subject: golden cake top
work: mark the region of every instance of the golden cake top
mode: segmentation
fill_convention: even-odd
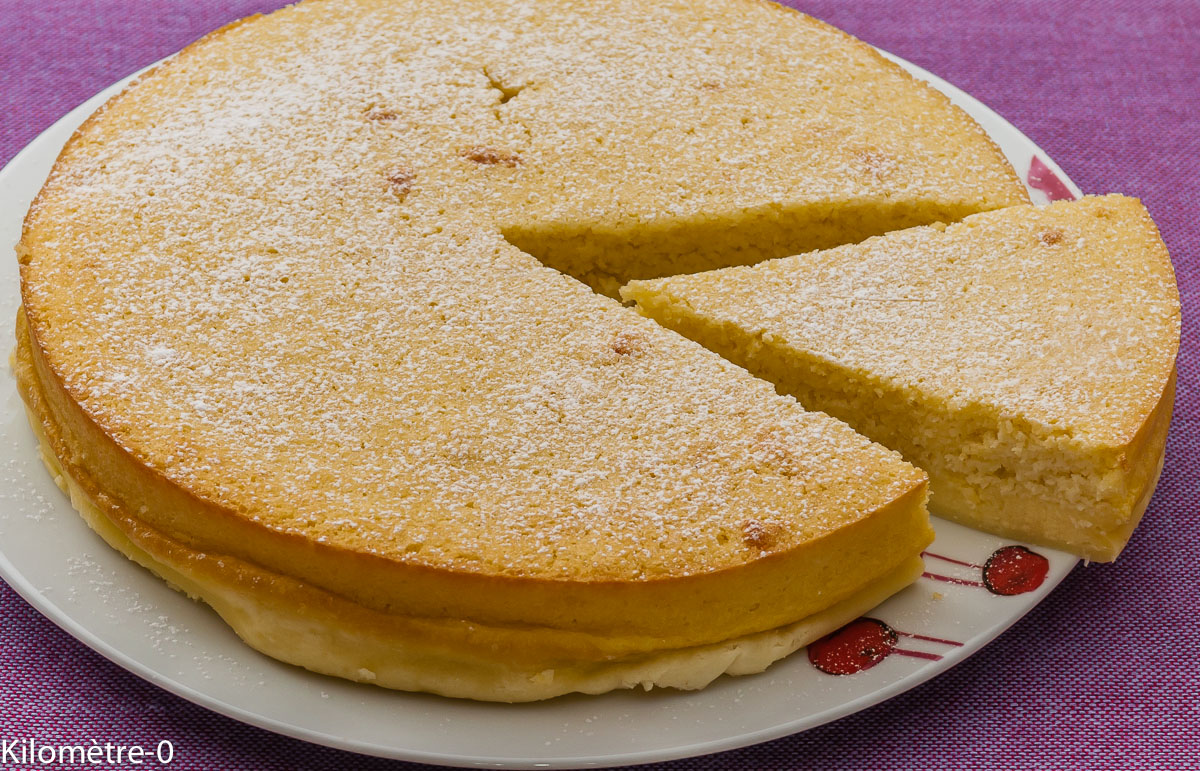
[[[804,350],[892,387],[916,389],[961,411],[980,405],[1013,421],[1027,421],[1068,440],[1115,448],[1130,442],[1159,402],[1173,370],[1180,335],[1180,303],[1171,262],[1152,219],[1137,199],[1111,195],[1055,203],[1045,207],[1019,206],[972,216],[955,225],[918,227],[850,245],[739,268],[630,284],[625,294],[631,298],[667,297],[718,324],[731,324],[765,339]]]
[[[606,232],[635,240],[647,231],[670,253],[672,237],[711,220],[747,241],[777,218],[869,220],[876,208],[928,219],[1013,203],[1024,195],[1000,154],[966,116],[857,41],[811,20],[759,2],[650,5],[636,2],[415,4],[356,0],[306,3],[216,33],[145,77],[87,123],[69,144],[28,218],[21,246],[23,298],[35,344],[74,401],[109,435],[147,466],[188,491],[282,533],[413,563],[508,576],[638,578],[721,569],[788,548],[865,515],[921,483],[922,474],[823,415],[807,414],[746,373],[591,291],[506,242],[505,233]]]

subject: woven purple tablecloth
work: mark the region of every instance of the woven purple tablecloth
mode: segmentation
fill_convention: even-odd
[[[1190,0],[1041,1],[956,3],[932,0],[801,0],[796,6],[948,79],[990,106],[1036,141],[1088,193],[1119,192],[1143,198],[1160,227],[1175,264],[1185,311],[1177,399],[1162,481],[1142,524],[1117,564],[1078,567],[1048,599],[1004,635],[959,667],[889,702],[813,731],[741,750],[654,766],[661,769],[794,768],[908,769],[913,768],[1200,768],[1200,346],[1196,321],[1200,300],[1200,3]],[[417,766],[349,754],[270,734],[202,709],[142,681],[95,654],[35,612],[7,586],[0,582],[0,741],[32,736],[47,743],[105,742],[151,745],[164,737],[175,744],[174,769],[403,769]],[[229,20],[281,5],[277,0],[0,0],[0,163],[6,162],[43,129],[95,92]]]

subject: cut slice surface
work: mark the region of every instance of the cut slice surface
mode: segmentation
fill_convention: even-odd
[[[1095,560],[1112,560],[1124,545],[1144,508],[1160,468],[1174,387],[1174,363],[1180,335],[1180,304],[1169,256],[1147,211],[1134,199],[1109,195],[1043,207],[1022,206],[973,216],[955,225],[914,228],[853,245],[776,260],[755,266],[631,283],[621,292],[645,314],[711,348],[797,397],[807,408],[827,411],[904,456],[930,473],[933,511],[966,524],[1065,549]]]

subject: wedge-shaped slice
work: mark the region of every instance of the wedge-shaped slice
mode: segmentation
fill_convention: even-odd
[[[853,245],[742,267],[628,284],[621,293],[645,314],[694,339],[797,397],[805,406],[830,413],[927,470],[931,480],[931,509],[940,515],[988,531],[1068,550],[1091,560],[1111,560],[1120,552],[1144,511],[1161,467],[1173,397],[1181,307],[1169,256],[1148,213],[1135,199],[1108,195],[1041,207],[1019,206],[969,217],[957,225],[913,228]]]

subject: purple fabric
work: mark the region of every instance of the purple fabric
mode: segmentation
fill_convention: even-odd
[[[1200,454],[1200,353],[1196,325],[1200,288],[1196,213],[1200,198],[1200,5],[1190,0],[1100,0],[1086,4],[1062,0],[953,4],[936,0],[799,0],[800,8],[941,75],[997,110],[1046,150],[1087,193],[1121,192],[1143,198],[1158,223],[1174,260],[1185,308],[1177,400],[1163,479],[1143,523],[1117,564],[1079,567],[1045,602],[1002,637],[959,667],[891,701],[824,727],[747,749],[659,765],[663,769],[791,768],[1200,768],[1200,537],[1197,533]],[[48,742],[150,743],[165,736],[176,743],[175,769],[396,769],[416,766],[364,758],[270,734],[196,707],[134,677],[87,649],[32,610],[8,587],[0,583],[0,739],[31,735]],[[142,0],[0,0],[0,162],[5,162],[53,121],[100,89],[229,20],[281,4],[276,0]]]

